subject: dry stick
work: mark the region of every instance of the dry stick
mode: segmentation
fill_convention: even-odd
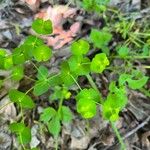
[[[136,132],[141,128],[145,126],[147,123],[148,125],[148,123],[150,120],[150,116],[148,117],[140,124],[132,130],[126,134],[122,137],[123,140],[127,138]]]

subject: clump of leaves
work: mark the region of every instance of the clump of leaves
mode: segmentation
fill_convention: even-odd
[[[119,119],[119,112],[125,107],[127,103],[127,99],[126,90],[124,86],[118,87],[116,86],[115,82],[111,82],[110,86],[109,87],[109,93],[106,100],[105,101],[102,106],[103,112],[102,110],[103,114],[103,117],[108,120],[111,121],[115,121]]]

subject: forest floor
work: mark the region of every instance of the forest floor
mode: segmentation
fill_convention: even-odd
[[[142,30],[144,32],[150,33],[150,4],[149,0],[111,0],[106,13],[102,15],[98,15],[93,12],[86,12],[81,6],[81,1],[55,0],[38,0],[32,4],[33,1],[25,0],[0,0],[0,48],[7,49],[10,54],[13,49],[19,46],[29,34],[35,35],[31,27],[33,21],[36,17],[47,18],[45,17],[52,18],[56,25],[54,37],[61,37],[61,40],[54,38],[51,36],[44,36],[46,44],[52,47],[53,55],[51,60],[43,63],[49,70],[49,72],[54,72],[58,70],[58,64],[70,56],[69,46],[72,42],[81,38],[88,39],[90,34],[91,28],[101,29],[108,25],[109,27],[109,31],[113,34],[113,38],[109,44],[110,49],[112,54],[115,48],[118,43],[126,43],[129,37],[138,30]],[[99,112],[102,110],[99,110],[96,116],[90,120],[84,119],[77,113],[76,108],[75,96],[72,96],[70,100],[65,100],[63,104],[70,108],[74,116],[72,122],[63,124],[58,140],[58,149],[63,150],[119,150],[119,143],[115,134],[108,121],[103,119]],[[143,89],[138,90],[128,89],[128,103],[124,109],[119,113],[120,119],[115,123],[125,143],[127,150],[150,150],[150,82],[149,80]],[[47,100],[49,94],[48,92],[38,97],[31,95],[36,101],[36,108],[32,111],[27,111],[25,115],[25,120],[30,126],[32,135],[32,139],[29,145],[30,148],[36,147],[42,150],[51,150],[55,149],[55,141],[53,137],[39,122],[39,116],[43,109],[49,106],[53,106],[56,107],[57,103],[52,103]],[[0,150],[16,150],[21,149],[16,139],[16,136],[9,131],[8,124],[20,117],[20,113],[16,104],[10,104],[0,110]],[[24,92],[28,90],[32,86],[33,82],[24,77],[20,82],[13,82],[9,79],[0,90],[0,106],[4,105],[9,101],[8,94],[8,90],[12,87]],[[105,71],[101,74],[93,74],[94,81],[104,97],[108,94],[108,84],[117,78],[117,71]],[[123,16],[127,22],[134,20],[134,28],[130,30],[126,29],[127,37],[125,40],[121,37],[121,31],[117,32],[114,25],[119,20],[118,13],[123,14]],[[146,76],[150,77],[150,67],[143,68],[140,66],[150,66],[150,58],[149,56],[148,59],[140,59],[132,60],[135,70],[138,69],[143,72]],[[26,62],[25,69],[25,75],[32,78],[35,78],[37,72],[32,64]],[[137,45],[138,52],[141,48],[143,51],[144,44],[136,41],[135,46],[133,45],[132,36],[128,44],[132,53],[137,54],[136,47]],[[81,87],[89,87],[88,81],[82,76],[78,81]],[[145,37],[139,37],[149,46],[148,52],[150,57],[150,37],[150,36]],[[114,58],[111,63],[115,67],[121,66],[122,60]],[[7,71],[0,70],[0,78],[4,78],[8,76]],[[91,58],[97,53],[98,49],[92,49],[88,56]],[[75,86],[70,89],[74,93],[79,88]],[[116,14],[114,10],[119,10]],[[62,17],[59,12],[64,15]]]

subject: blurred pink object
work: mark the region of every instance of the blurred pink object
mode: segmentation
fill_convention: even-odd
[[[72,41],[73,39],[76,35],[80,29],[80,23],[78,22],[73,23],[68,31],[66,31],[63,29],[63,25],[67,18],[73,18],[73,17],[76,13],[76,9],[61,5],[60,5],[52,7],[50,5],[47,10],[43,10],[35,16],[37,17],[35,18],[41,18],[45,20],[51,19],[50,20],[52,21],[53,25],[53,31],[52,35],[55,35],[55,37],[49,36],[45,37],[48,45],[53,47],[54,49],[58,49],[62,47],[66,44]]]

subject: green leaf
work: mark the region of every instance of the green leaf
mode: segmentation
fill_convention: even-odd
[[[49,20],[43,21],[45,20],[39,18],[35,20],[34,21],[32,25],[32,28],[36,33],[46,35],[47,34],[51,34],[52,32],[52,22]]]
[[[18,104],[22,104],[20,105],[24,108],[29,108],[30,109],[34,107],[35,105],[33,101],[29,96],[24,93],[14,89],[11,89],[9,92],[9,97],[12,102],[16,102]]]
[[[45,109],[44,109],[41,115],[40,116],[40,121],[43,121],[44,123],[48,123],[48,120],[49,122],[52,118],[53,117],[57,114],[56,113],[55,109],[51,108],[53,107],[49,107]]]
[[[105,70],[106,66],[110,65],[109,64],[109,61],[105,53],[101,53],[96,55],[95,56],[92,60],[91,65],[91,71],[95,73],[101,73]]]
[[[48,129],[49,131],[55,138],[58,137],[59,133],[60,133],[61,127],[60,123],[59,116],[56,115],[56,116],[51,119],[51,121],[46,125],[48,125]]]
[[[128,79],[127,78],[128,85],[130,88],[136,90],[134,89],[139,89],[143,87],[147,82],[149,78],[150,77],[144,76],[142,78],[138,80]]]
[[[127,55],[128,57],[129,52],[129,48],[125,46],[121,46],[118,50],[118,53],[120,57],[125,58]]]
[[[85,10],[89,11],[93,11],[98,13],[102,12],[106,10],[106,6],[104,5],[107,5],[110,0],[83,0],[82,5]]]
[[[79,40],[75,42],[71,45],[71,51],[73,54],[74,55],[80,56],[88,53],[88,52],[90,48],[90,46],[88,42],[82,39]]]
[[[84,89],[77,94],[76,99],[78,101],[81,99],[85,99],[92,100],[96,102],[100,102],[101,101],[101,97],[99,93],[94,89],[90,88],[91,89]]]
[[[18,135],[20,136],[19,141],[21,139],[20,143],[26,144],[30,143],[31,139],[31,132],[30,128],[26,127],[25,127],[21,133]]]
[[[5,57],[4,60],[4,68],[7,70],[11,69],[13,66],[13,62],[11,54],[10,56]]]
[[[61,74],[56,73],[58,74],[54,73],[51,73],[53,74],[49,75],[48,81],[50,86],[52,87],[55,86],[62,85],[63,81],[61,77]]]
[[[54,92],[49,96],[49,100],[57,100],[62,98],[62,87],[58,86],[55,86],[54,88]]]
[[[121,74],[119,78],[119,84],[120,86],[124,85],[126,81],[132,77],[132,75],[128,74]]]
[[[68,107],[64,106],[63,105],[60,112],[61,120],[64,122],[70,122],[71,121],[73,117],[72,113]]]
[[[12,123],[9,125],[9,129],[10,129],[12,133],[20,133],[24,130],[25,126],[23,123]]]
[[[102,48],[103,50],[103,47],[106,47],[112,38],[111,32],[110,34],[108,31],[102,31],[104,30],[100,31],[96,29],[92,29],[90,35],[90,39],[96,48]]]
[[[31,35],[27,37],[26,40],[25,40],[23,45],[27,45],[31,47],[29,48],[32,49],[32,50],[39,46],[44,45],[44,41],[41,39],[35,36]]]
[[[40,81],[41,80],[47,79],[49,72],[48,74],[48,70],[45,66],[41,66],[38,68],[38,72],[37,77]]]
[[[12,79],[16,81],[17,81],[21,80],[24,76],[24,70],[23,66],[18,65],[20,66],[15,66],[12,70]]]
[[[90,73],[90,60],[86,57],[83,58],[82,56],[73,56],[68,60],[69,66],[71,71],[76,73],[76,74],[80,76],[81,75],[86,75]]]
[[[106,100],[105,101],[102,106],[102,110],[103,116],[104,118],[110,121],[115,121],[119,119],[119,112],[126,106],[128,98],[127,100],[127,97],[126,90],[124,86],[122,86],[118,88],[115,83],[116,82],[111,82],[110,86],[109,84],[109,89],[110,91],[108,95]]]
[[[50,47],[49,49],[49,47],[45,45],[42,45],[38,47],[33,50],[33,55],[36,61],[40,62],[43,61],[48,61],[51,57],[52,55],[52,51]]]
[[[5,57],[7,54],[5,49],[1,49],[0,47],[0,56],[1,56]]]
[[[61,78],[62,80],[66,86],[70,86],[74,84],[76,79],[77,79],[77,75],[73,72],[71,72],[69,65],[65,60],[61,65]]]
[[[0,68],[3,69],[4,69],[4,62],[7,55],[6,50],[4,49],[0,49]]]
[[[33,91],[34,95],[39,96],[43,94],[48,91],[50,86],[48,80],[43,81],[45,80],[39,80],[38,82],[37,80],[34,86],[34,90]]]
[[[94,101],[90,99],[84,99],[86,98],[82,99],[79,99],[77,102],[77,112],[81,114],[83,118],[88,118],[86,119],[94,117],[96,114],[96,105]]]
[[[15,48],[13,51],[12,57],[14,65],[15,64],[16,65],[24,63],[26,61],[23,49],[20,47],[19,48]]]

